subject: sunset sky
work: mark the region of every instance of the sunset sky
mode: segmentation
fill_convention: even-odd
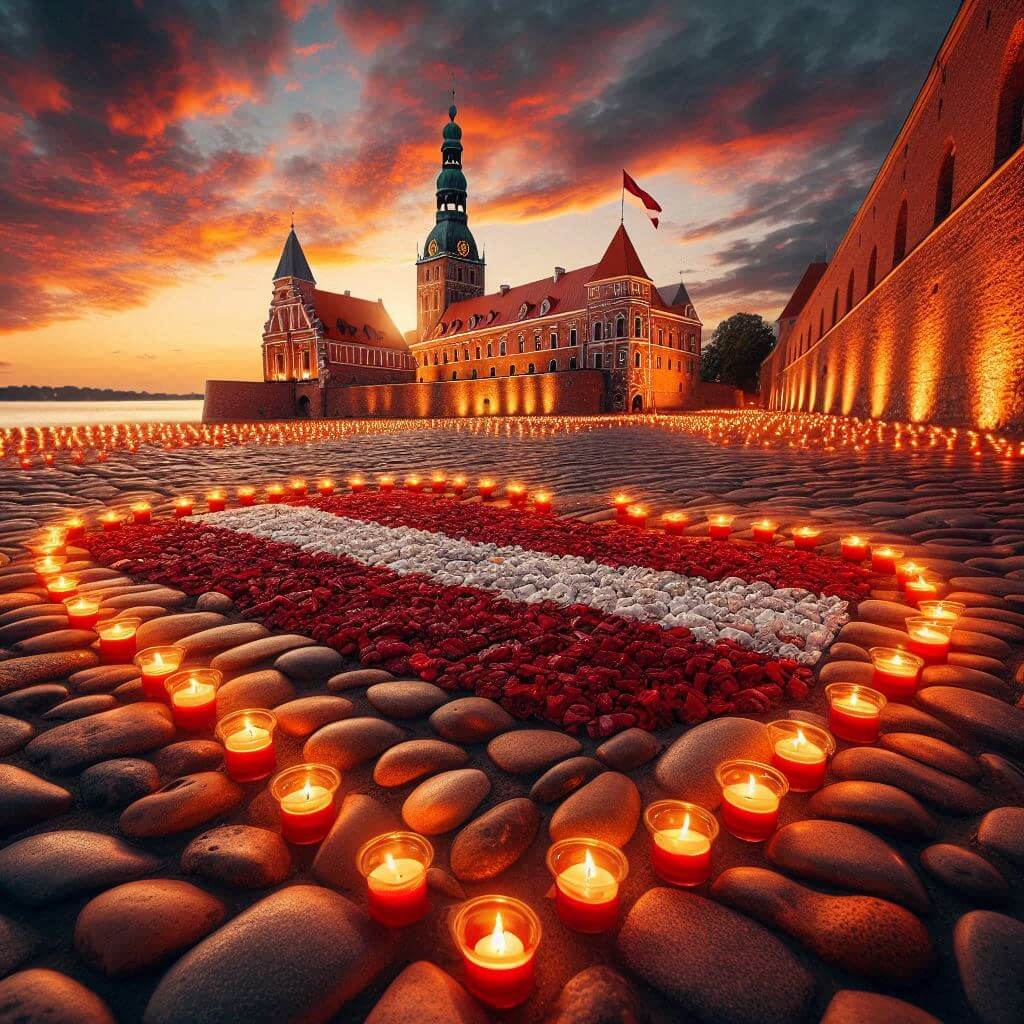
[[[76,384],[168,391],[200,390],[207,377],[256,379],[272,274],[294,209],[297,230],[320,287],[383,300],[402,330],[415,325],[414,259],[432,223],[440,141],[453,75],[464,136],[470,224],[486,254],[488,290],[596,261],[618,223],[622,166],[665,208],[659,231],[627,204],[626,223],[656,284],[673,283],[682,270],[708,334],[723,317],[742,309],[775,318],[807,262],[839,239],[907,112],[959,3],[954,0],[546,0],[425,2],[418,0],[0,0],[0,281],[0,384]]]

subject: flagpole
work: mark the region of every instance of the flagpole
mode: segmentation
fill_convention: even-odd
[[[621,188],[620,204],[620,225],[624,224],[624,176]]]

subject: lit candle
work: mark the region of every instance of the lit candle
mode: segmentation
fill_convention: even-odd
[[[924,567],[911,560],[900,560],[895,567],[895,573],[897,584],[902,587],[909,581],[918,577],[923,573]]]
[[[104,532],[110,532],[120,529],[122,525],[122,518],[119,513],[113,510],[109,510],[101,515],[99,519]]]
[[[958,620],[966,612],[966,606],[959,602],[944,600],[934,600],[930,601],[920,601],[918,607],[924,616],[935,621],[949,622],[955,625]]]
[[[752,532],[754,541],[762,543],[771,543],[774,539],[777,526],[776,522],[766,519],[762,519],[752,523]]]
[[[672,885],[690,887],[702,884],[710,877],[712,845],[718,834],[718,823],[713,814],[698,805],[678,800],[662,800],[652,804],[645,810],[644,821],[650,833],[652,866],[658,877]]]
[[[883,694],[889,701],[906,702],[912,700],[917,690],[920,671],[924,664],[923,659],[917,655],[894,648],[882,647],[873,647],[868,651],[874,668],[872,686]]]
[[[412,832],[392,832],[375,837],[365,844],[357,854],[356,861],[359,870],[367,882],[369,914],[377,921],[389,927],[405,927],[423,918],[429,909],[426,879],[426,872],[433,858],[433,847],[426,839]]]
[[[662,524],[665,533],[669,535],[683,535],[689,525],[689,518],[685,513],[674,511],[665,514],[662,518]]]
[[[59,573],[67,561],[66,555],[53,555],[51,554],[39,559],[34,562],[34,570],[40,582],[44,585],[49,578]]]
[[[322,496],[329,496],[334,494],[336,487],[334,480],[326,477],[318,480],[316,487],[318,492]]]
[[[723,540],[728,540],[730,535],[735,516],[726,514],[717,514],[710,517],[708,530],[710,539]]]
[[[617,922],[620,908],[619,889],[628,872],[628,862],[622,851],[607,843],[594,839],[567,839],[552,844],[547,855],[547,865],[556,882],[556,909],[563,924],[575,931],[592,934],[611,930]]]
[[[525,503],[527,491],[526,487],[522,484],[517,482],[510,482],[506,488],[506,497],[512,507],[520,507]]]
[[[267,503],[275,504],[283,502],[285,495],[285,488],[279,483],[273,483],[267,487],[266,493]]]
[[[128,617],[111,620],[97,626],[99,638],[101,659],[106,663],[113,664],[126,664],[131,662],[136,652],[136,634],[142,620],[138,618]]]
[[[920,656],[926,664],[941,664],[947,662],[955,620],[945,619],[934,619],[927,617],[911,617],[906,620],[906,627],[909,639],[908,647],[911,652]]]
[[[148,502],[141,501],[132,504],[130,508],[133,523],[138,524],[146,524],[151,522],[152,516],[152,509]]]
[[[534,990],[534,957],[541,938],[541,926],[537,916],[524,902],[505,896],[481,896],[464,902],[453,918],[452,929],[463,958],[465,984],[470,993],[485,1004],[498,1009],[509,1009],[526,1001]]]
[[[641,530],[646,528],[649,515],[647,507],[643,505],[635,504],[628,507],[626,514],[625,521],[627,525]]]
[[[356,474],[349,477],[347,481],[347,485],[350,491],[355,494],[362,493],[365,489],[366,484],[364,479],[360,474]]]
[[[759,842],[767,840],[776,830],[781,799],[788,790],[788,781],[780,771],[768,765],[746,760],[734,760],[721,763],[716,770],[716,776],[722,791],[722,822],[734,836],[744,841]]]
[[[389,475],[383,475],[378,478],[378,488],[381,493],[390,493],[395,488],[395,481],[393,477]]]
[[[553,500],[551,494],[545,491],[538,491],[532,497],[535,514],[547,514],[551,512]]]
[[[249,507],[253,505],[255,501],[255,488],[251,486],[242,486],[237,489],[237,502],[240,507]]]
[[[871,688],[852,683],[835,683],[825,687],[825,693],[829,704],[828,723],[830,731],[836,736],[849,743],[864,744],[874,743],[878,739],[881,712],[887,702],[885,695]]]
[[[443,494],[447,486],[447,481],[444,473],[437,471],[432,474],[431,479],[431,491],[436,494]]]
[[[619,492],[612,497],[612,504],[615,510],[617,519],[622,520],[626,519],[627,509],[634,503],[632,497],[625,493]]]
[[[45,584],[48,598],[51,603],[60,603],[76,594],[79,583],[78,576],[66,576],[62,574],[47,580]]]
[[[845,560],[853,562],[863,562],[870,557],[871,552],[869,540],[856,534],[841,537],[841,554]]]
[[[812,551],[817,547],[821,532],[819,528],[808,526],[801,526],[793,529],[792,534],[794,548],[799,550]]]
[[[226,493],[222,490],[216,489],[206,494],[206,502],[208,511],[212,513],[223,511],[226,507],[227,498]]]
[[[285,840],[296,845],[308,845],[321,842],[330,830],[336,817],[334,804],[335,794],[340,784],[340,775],[333,767],[317,764],[300,764],[278,773],[270,783],[271,796],[279,805],[282,833]]]
[[[176,645],[146,647],[134,657],[135,664],[140,668],[142,689],[148,699],[165,703],[168,699],[166,684],[169,677],[178,671],[185,655],[185,649]]]
[[[99,617],[100,605],[98,601],[90,600],[82,596],[77,596],[64,602],[67,610],[69,628],[76,629],[93,629],[97,624]]]
[[[223,674],[213,669],[192,669],[176,672],[168,677],[165,684],[175,724],[180,728],[190,731],[201,731],[214,728],[216,720],[216,696]]]
[[[916,607],[924,600],[931,600],[937,596],[939,587],[937,583],[932,580],[926,578],[922,575],[914,579],[907,580],[903,587],[904,595],[908,604]]]
[[[872,550],[871,559],[871,568],[873,572],[884,575],[894,575],[896,563],[903,557],[903,550],[887,546],[883,546]]]
[[[174,499],[174,513],[176,517],[188,517],[193,514],[194,504],[194,499],[190,496],[180,496]]]
[[[451,487],[453,492],[456,496],[461,497],[467,486],[467,478],[463,475],[460,474],[453,477],[451,481]]]
[[[78,516],[73,516],[68,519],[65,524],[66,534],[67,541],[79,540],[85,535],[85,523],[84,519]]]
[[[293,498],[301,497],[306,495],[308,490],[308,485],[306,479],[294,478],[289,481],[289,489]]]
[[[405,477],[404,484],[405,489],[413,493],[418,493],[422,492],[424,484],[421,478],[418,475],[412,474]]]
[[[497,487],[496,481],[491,478],[481,478],[478,483],[478,493],[484,501],[488,501],[492,499]]]
[[[276,766],[274,734],[277,723],[276,717],[271,711],[263,709],[245,709],[228,714],[217,723],[216,734],[225,747],[225,765],[228,775],[237,782],[251,782],[271,776]]]
[[[828,759],[834,753],[835,745],[831,736],[824,730],[807,723],[793,720],[779,720],[768,724],[769,738],[773,745],[772,764],[783,772],[788,781],[790,790],[794,792],[811,792],[823,786]]]

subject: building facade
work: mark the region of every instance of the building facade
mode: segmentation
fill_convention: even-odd
[[[1021,198],[1024,194],[1024,0],[964,0],[917,99],[851,225],[828,265],[812,264],[780,318],[778,344],[761,369],[762,389],[770,406],[922,422],[943,422],[984,428],[1024,426],[1024,255],[1021,244]]]

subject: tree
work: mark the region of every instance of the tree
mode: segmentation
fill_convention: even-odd
[[[709,343],[702,351],[701,362],[701,377],[703,381],[727,384],[746,390],[753,390],[757,388],[760,365],[775,347],[776,339],[772,329],[759,314],[737,313],[720,323],[713,333]]]

